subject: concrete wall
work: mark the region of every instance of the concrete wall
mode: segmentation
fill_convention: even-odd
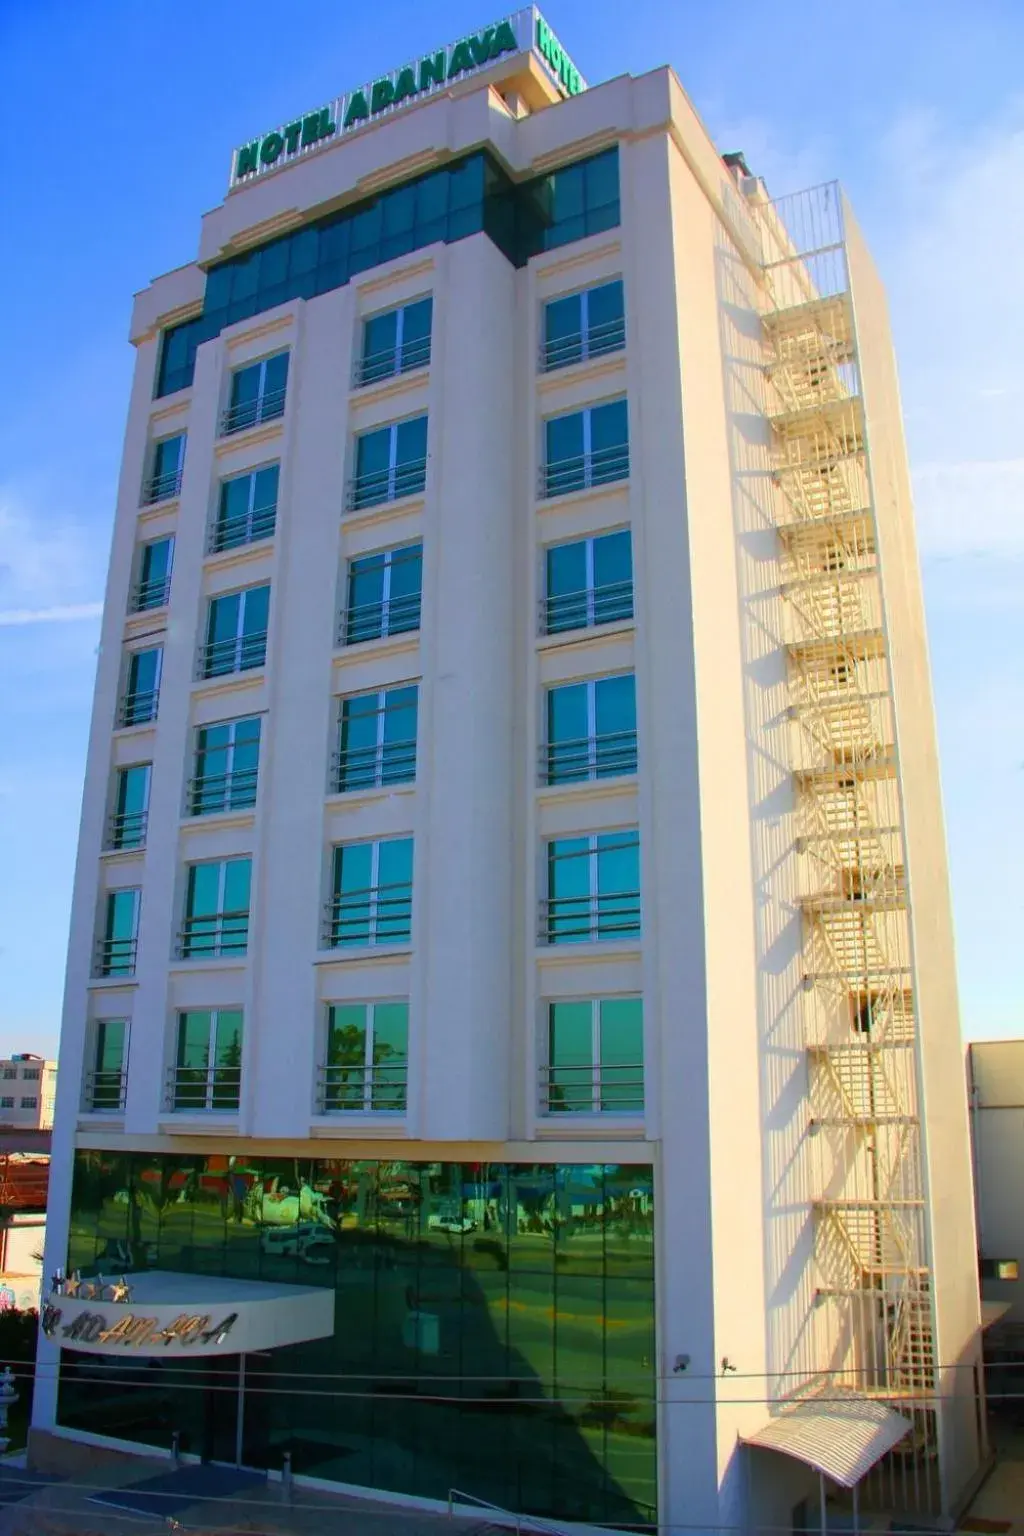
[[[1024,1275],[1024,1070],[1024,1040],[973,1042],[968,1048],[968,1086],[970,1102],[979,1252],[984,1259],[1016,1259]],[[1024,1324],[1024,1282],[982,1278],[981,1289],[984,1300],[1009,1306],[1007,1321]]]

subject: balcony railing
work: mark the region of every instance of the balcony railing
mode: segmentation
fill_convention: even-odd
[[[567,942],[609,941],[639,936],[641,913],[639,890],[613,893],[545,898],[541,903],[540,941],[547,944]]]
[[[148,819],[148,810],[113,813],[108,820],[106,846],[110,850],[128,850],[142,847],[145,841]]]
[[[354,644],[388,635],[419,630],[421,614],[421,593],[416,593],[354,606],[344,611],[339,620],[338,645]]]
[[[159,699],[159,688],[147,691],[128,693],[123,696],[118,711],[118,727],[129,727],[149,723],[156,719]]]
[[[169,574],[165,576],[146,581],[140,581],[133,586],[130,596],[129,611],[134,613],[162,607],[169,601],[171,578]]]
[[[127,1073],[122,1069],[107,1069],[87,1072],[85,1077],[83,1092],[83,1111],[90,1113],[116,1113],[124,1109],[125,1103]]]
[[[353,477],[348,487],[347,506],[350,511],[368,508],[422,492],[425,486],[427,461],[425,457],[377,471],[369,471]]]
[[[365,1065],[323,1065],[318,1070],[317,1104],[320,1113],[405,1112],[407,1100],[408,1062],[403,1060]]]
[[[411,781],[415,780],[417,743],[415,739],[401,741],[388,741],[365,747],[353,747],[332,754],[331,789],[333,793],[341,793]]]
[[[227,811],[250,809],[255,805],[257,791],[258,767],[252,767],[223,774],[198,777],[189,781],[186,796],[186,813],[190,816],[199,816]]]
[[[595,487],[627,478],[629,474],[629,444],[622,443],[578,456],[554,461],[542,467],[539,479],[539,493],[542,498],[549,498]]]
[[[150,475],[143,486],[142,505],[149,505],[179,495],[182,481],[182,468],[178,468],[160,475]]]
[[[631,620],[634,615],[633,583],[630,579],[620,582],[542,598],[540,606],[541,633],[549,635],[566,631]]]
[[[550,785],[561,783],[576,782],[635,773],[637,769],[637,732],[635,728],[588,737],[548,743],[541,751],[541,780]]]
[[[427,336],[365,355],[357,359],[354,371],[354,387],[360,387],[429,365],[431,354],[431,336]]]
[[[246,545],[273,536],[276,525],[276,504],[234,517],[219,517],[211,530],[208,542],[208,553],[218,553],[225,550]]]
[[[580,1113],[641,1114],[644,1108],[644,1071],[642,1062],[610,1066],[598,1064],[562,1065],[542,1065],[540,1069],[540,1106],[542,1114]]]
[[[237,1111],[239,1107],[241,1071],[239,1067],[192,1068],[176,1066],[169,1069],[167,1077],[166,1108],[173,1112],[196,1112]]]
[[[283,415],[285,407],[286,387],[278,390],[268,392],[251,401],[243,402],[233,405],[223,411],[221,421],[221,435],[230,435],[264,422],[279,418]]]
[[[624,316],[590,327],[588,331],[542,341],[540,349],[540,368],[543,373],[620,350],[625,346],[625,325]]]
[[[258,668],[265,666],[268,632],[264,630],[248,634],[212,641],[200,647],[197,668],[197,677],[202,680]]]
[[[360,945],[389,944],[408,942],[411,936],[411,884],[402,882],[344,893],[334,897],[326,904],[324,936],[325,947],[332,948]]]
[[[102,977],[129,977],[135,974],[137,950],[137,937],[123,938],[104,937],[98,941],[95,959],[95,974]]]
[[[247,948],[250,914],[245,910],[186,918],[178,937],[178,959],[204,959],[245,955]]]

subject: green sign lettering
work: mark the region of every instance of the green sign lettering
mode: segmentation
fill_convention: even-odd
[[[445,84],[445,55],[443,50],[435,54],[432,58],[428,57],[421,59],[419,69],[419,88],[421,92],[429,89],[433,86]]]
[[[417,85],[414,70],[410,67],[405,67],[399,73],[395,83],[393,97],[393,104],[398,105],[403,101],[417,94],[420,89]],[[430,60],[424,60],[420,66],[429,64]]]
[[[273,132],[264,138],[260,146],[260,161],[265,165],[272,165],[279,157],[284,147],[284,137],[278,132]]]
[[[367,120],[370,114],[363,91],[354,91],[351,96],[345,116],[343,125],[345,129],[360,121]]]
[[[468,41],[464,40],[458,43],[453,50],[447,73],[448,80],[454,79],[458,75],[474,67],[474,62]]]
[[[248,145],[242,147],[237,154],[235,174],[236,179],[257,172],[259,143],[256,141]]]
[[[575,67],[546,22],[538,15],[537,19],[536,40],[537,48],[568,95],[579,94],[584,88],[584,83]]]
[[[290,155],[295,153],[299,146],[299,138],[302,126],[301,119],[287,126],[284,133],[286,152]]]
[[[392,104],[394,100],[395,88],[390,78],[385,77],[375,82],[372,88],[370,107],[371,114],[375,115]]]

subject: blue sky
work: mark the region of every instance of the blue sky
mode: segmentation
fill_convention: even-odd
[[[80,798],[103,585],[132,361],[126,337],[132,292],[194,255],[200,214],[222,198],[233,145],[498,15],[484,0],[379,0],[372,6],[314,0],[268,8],[211,0],[0,0],[0,264],[6,288],[0,421],[0,854],[0,1049],[52,1049],[56,1042]],[[1024,377],[1024,317],[1019,274],[1024,237],[1024,7],[1019,0],[860,0],[856,7],[697,0],[549,0],[544,14],[591,82],[672,63],[721,149],[742,148],[775,195],[835,177],[844,182],[889,288],[916,493],[952,870],[964,1035],[971,1039],[1024,1033],[1024,930],[1020,873],[1024,861]]]

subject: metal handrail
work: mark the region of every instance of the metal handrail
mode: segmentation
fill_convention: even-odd
[[[171,1111],[192,1110],[206,1111],[237,1110],[240,1104],[241,1068],[225,1067],[192,1068],[183,1066],[171,1066],[167,1072],[166,1108]]]
[[[640,890],[592,895],[550,897],[541,899],[540,940],[546,944],[576,938],[598,941],[639,935],[641,922]],[[575,921],[575,926],[566,926],[566,920]]]
[[[324,1064],[318,1067],[318,1104],[321,1113],[344,1111],[404,1111],[406,1107],[408,1080],[408,1060],[368,1064]],[[374,1102],[379,1098],[392,1099],[391,1103]]]
[[[148,808],[143,810],[111,814],[108,821],[106,847],[111,850],[124,850],[144,846],[148,820]]]
[[[388,741],[370,746],[349,748],[332,753],[332,793],[342,793],[367,788],[381,787],[388,784],[414,781],[416,772],[417,741],[415,737],[411,739]]]
[[[83,1089],[83,1108],[85,1112],[115,1112],[123,1109],[125,1104],[127,1072],[122,1068],[91,1071],[85,1074]]]
[[[219,812],[252,808],[256,799],[258,775],[258,767],[233,770],[229,773],[196,777],[189,780],[186,790],[187,815],[197,816]],[[207,796],[215,802],[207,804]]]
[[[540,370],[546,372],[623,349],[625,345],[625,317],[620,317],[591,327],[586,331],[550,340],[542,340],[540,347]]]
[[[629,477],[629,447],[627,442],[592,451],[581,455],[549,462],[540,469],[538,492],[542,498],[550,498],[620,480]]]
[[[549,742],[540,749],[540,767],[543,781],[548,785],[624,775],[637,771],[637,731],[634,727],[626,730],[594,734],[588,737]]]
[[[375,353],[365,354],[356,361],[354,372],[354,387],[361,387],[417,368],[429,366],[431,358],[431,335],[408,342],[404,341],[391,347],[382,349]]]
[[[644,1106],[644,1068],[642,1062],[613,1065],[600,1063],[572,1065],[543,1064],[539,1069],[542,1113],[642,1113]],[[587,1100],[559,1104],[552,1101],[559,1089],[573,1095],[588,1090]]]
[[[328,948],[335,948],[347,943],[377,944],[407,942],[411,935],[412,882],[395,882],[343,893],[333,897],[325,905],[326,923],[323,937]],[[366,928],[367,936],[363,939],[346,937],[345,929]],[[380,936],[381,926],[403,922],[401,929]],[[358,907],[357,915],[349,917],[344,912]],[[381,896],[384,891],[397,891],[397,895]],[[381,909],[396,908],[393,912]]]
[[[265,666],[268,633],[266,629],[206,643],[200,647],[197,666],[197,679],[202,680]],[[231,661],[230,665],[222,664]]]
[[[159,699],[159,688],[151,690],[125,694],[122,698],[118,712],[118,726],[127,727],[149,723],[156,719]]]
[[[456,1502],[466,1502],[505,1517],[505,1521],[514,1523],[517,1534],[524,1529],[548,1533],[548,1536],[573,1536],[570,1530],[536,1516],[519,1514],[456,1488],[450,1488],[448,1494],[448,1519],[454,1519]]]
[[[630,620],[634,617],[633,586],[632,578],[623,581],[545,597],[540,600],[541,633],[547,635],[576,628],[584,628],[619,620]]]
[[[135,972],[137,953],[137,937],[125,938],[104,938],[98,941],[96,953],[96,974],[100,976],[132,976]]]
[[[422,492],[425,488],[427,457],[394,465],[385,470],[373,471],[353,476],[349,483],[346,504],[348,510],[358,510],[382,504]]]
[[[340,616],[337,641],[338,645],[355,644],[365,640],[382,638],[391,634],[416,631],[420,625],[422,594],[417,593],[358,605],[344,610]],[[365,627],[366,633],[355,632]]]
[[[224,955],[244,955],[247,949],[250,912],[246,909],[186,918],[178,935],[178,959],[215,958]],[[204,925],[213,925],[204,929]]]
[[[234,517],[219,517],[210,531],[207,553],[217,553],[273,536],[276,526],[277,502],[268,507],[256,509]]]
[[[252,401],[242,402],[224,409],[221,420],[221,435],[229,435],[269,420],[276,419],[283,415],[284,411],[287,386],[283,388],[262,394]]]
[[[148,581],[140,581],[133,586],[130,596],[129,611],[133,613],[145,611],[163,606],[168,602],[171,583],[171,578],[169,574],[164,577]]]
[[[151,505],[157,502],[177,495],[181,487],[183,468],[179,468],[161,475],[150,475],[144,485],[142,499],[142,505]]]

